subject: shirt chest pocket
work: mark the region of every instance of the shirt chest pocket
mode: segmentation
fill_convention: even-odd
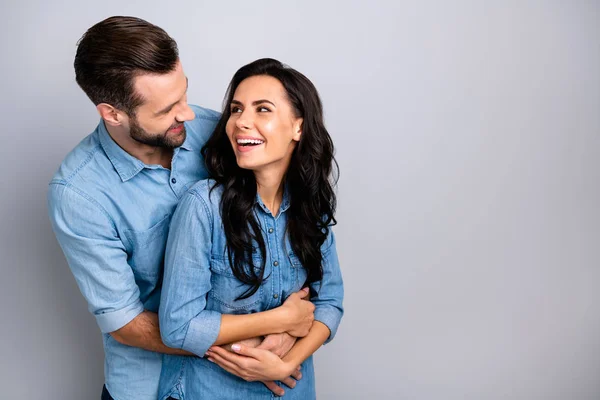
[[[125,230],[124,235],[127,241],[128,261],[132,268],[136,277],[145,280],[158,278],[162,272],[167,238],[171,215],[166,215],[148,229],[143,231],[131,230]]]
[[[233,314],[242,314],[261,311],[261,305],[263,297],[264,283],[259,287],[257,291],[247,298],[239,299],[251,286],[242,282],[235,277],[227,259],[218,259],[212,258],[210,267],[211,273],[211,284],[212,288],[208,294],[209,300],[212,300],[222,313]],[[254,258],[253,262],[258,275],[262,262],[261,258]]]
[[[297,291],[303,288],[306,282],[307,278],[307,271],[303,266],[300,260],[294,253],[295,252],[289,251],[288,255],[291,267],[291,272],[294,284],[292,291]]]

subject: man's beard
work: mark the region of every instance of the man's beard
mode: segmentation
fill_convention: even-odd
[[[182,126],[180,134],[174,135],[170,135],[166,132],[162,134],[150,134],[139,125],[135,116],[131,116],[130,119],[130,137],[140,143],[154,147],[157,147],[171,149],[177,148],[183,144],[186,138],[186,133],[185,126]],[[169,127],[169,130],[174,128],[183,123],[179,123]]]

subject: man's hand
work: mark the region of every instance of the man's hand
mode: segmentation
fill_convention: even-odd
[[[270,351],[279,357],[282,358],[289,352],[296,342],[297,338],[291,335],[286,332],[283,333],[267,335],[263,340],[258,346],[248,346],[251,347],[255,347],[259,349],[269,350]],[[246,344],[241,342],[238,344]]]
[[[249,347],[235,343],[232,348],[235,353],[230,352],[217,346],[211,347],[207,353],[209,361],[214,362],[222,368],[231,373],[247,381],[261,381],[275,394],[281,396],[286,392],[273,381],[280,380],[287,386],[291,388],[295,387],[296,382],[292,377],[298,380],[302,377],[299,366],[293,366],[281,360],[278,356],[267,350]]]

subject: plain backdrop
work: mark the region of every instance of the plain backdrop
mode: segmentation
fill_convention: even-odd
[[[0,201],[0,398],[47,399],[98,399],[103,381],[102,338],[50,228],[46,207],[47,183],[68,151],[95,128],[99,118],[93,105],[76,85],[72,66],[78,40],[88,27],[111,15],[136,15],[159,25],[177,40],[189,84],[189,102],[219,110],[229,80],[239,67],[260,57],[275,57],[306,74],[317,86],[324,102],[327,126],[335,142],[340,169],[337,237],[346,290],[346,313],[336,339],[317,353],[316,364],[319,399],[558,399],[600,399],[600,5],[598,1],[238,1],[3,1],[0,6],[0,91],[2,181]]]

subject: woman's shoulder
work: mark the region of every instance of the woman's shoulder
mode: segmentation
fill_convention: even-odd
[[[188,194],[196,197],[202,199],[205,204],[212,209],[216,207],[219,208],[221,199],[223,193],[223,189],[222,185],[217,184],[216,180],[210,179],[203,179],[194,184],[189,190]]]

